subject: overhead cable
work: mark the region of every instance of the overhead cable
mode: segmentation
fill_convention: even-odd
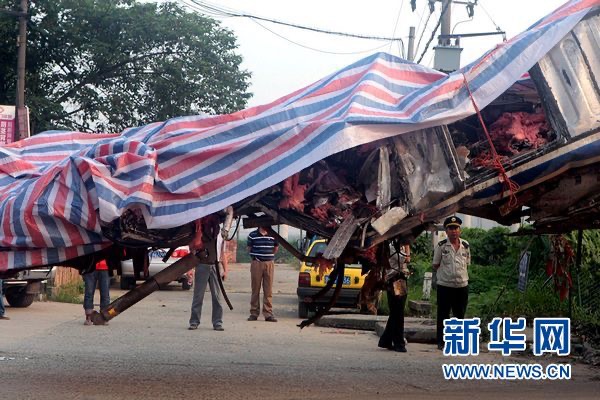
[[[401,14],[402,8],[403,8],[404,0],[402,0],[397,16],[396,23],[395,21],[394,28],[392,33],[392,37],[394,37],[396,33],[396,31]],[[400,55],[403,59],[405,56],[404,51],[404,47],[402,42],[402,51],[400,54]],[[388,52],[391,53],[391,50],[393,42],[390,42]]]
[[[328,54],[343,55],[348,55],[366,53],[370,53],[374,51],[383,48],[389,44],[385,43],[377,47],[361,51],[347,52],[335,52],[323,50],[304,45],[285,37],[285,36],[281,35],[265,26],[259,22],[253,19],[250,19],[255,23],[264,29],[277,36],[291,43],[304,48],[315,51]]]
[[[298,29],[327,34],[348,37],[371,40],[388,41],[398,41],[403,42],[403,38],[389,37],[384,37],[358,34],[333,31],[286,22],[237,11],[229,10],[198,0],[188,0],[208,13],[215,16],[228,17],[237,17],[248,18],[281,25]]]
[[[418,40],[416,46],[414,50],[414,54],[418,53],[418,49],[420,48],[421,41],[427,28],[429,21],[433,13],[430,11],[424,25]],[[420,22],[419,25],[420,27]],[[418,32],[418,27],[417,30]]]
[[[484,12],[488,17],[492,23],[495,27],[498,32],[502,32],[502,30],[499,25],[498,25],[487,11],[481,2],[481,0],[480,0],[479,4]],[[503,37],[505,41],[506,39],[506,35],[504,33]]]

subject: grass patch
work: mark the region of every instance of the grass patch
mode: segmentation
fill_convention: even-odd
[[[408,306],[410,300],[422,300],[422,286],[417,286],[409,284],[407,298],[405,306],[405,316],[411,316],[414,314]],[[381,292],[380,300],[378,304],[378,315],[389,315],[389,306],[387,298],[387,292],[385,290]],[[435,306],[433,306],[432,312],[436,311],[435,310]],[[431,300],[433,304],[433,299],[431,299]]]
[[[84,285],[83,281],[79,282],[75,282],[64,285],[55,289],[54,293],[51,297],[52,301],[77,304],[82,304],[82,296],[84,292]]]

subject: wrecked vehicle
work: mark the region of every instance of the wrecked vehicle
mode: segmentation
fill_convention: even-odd
[[[289,224],[330,240],[327,248],[315,265],[336,265],[326,286],[312,297],[319,298],[337,282],[332,302],[339,296],[345,265],[360,262],[364,269],[390,269],[390,254],[447,215],[458,211],[511,225],[526,216],[538,232],[559,232],[599,226],[597,199],[600,137],[600,84],[600,1],[572,0],[513,39],[492,50],[473,63],[449,75],[382,53],[367,57],[307,87],[264,106],[255,107],[229,115],[184,117],[127,130],[119,135],[91,135],[70,132],[43,134],[0,148],[4,162],[0,167],[0,201],[1,223],[0,276],[38,265],[69,265],[82,270],[103,258],[118,272],[121,257],[132,258],[138,269],[147,265],[147,248],[174,248],[188,244],[194,232],[194,220],[213,213],[222,213],[227,231],[234,216],[244,216],[244,227]],[[196,257],[191,253],[103,310],[96,320],[104,322],[195,265]],[[309,259],[279,237],[281,244],[302,260]]]

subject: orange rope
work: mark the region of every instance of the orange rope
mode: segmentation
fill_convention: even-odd
[[[510,196],[509,202],[508,204],[510,208],[515,208],[518,204],[516,193],[519,189],[519,185],[509,178],[503,165],[501,159],[496,150],[488,130],[470,88],[465,74],[463,73],[463,75],[465,86],[469,94],[470,99],[485,133],[492,155],[491,159],[484,160],[489,163],[489,165],[498,171],[499,177],[499,181],[504,185],[503,193],[509,190]]]

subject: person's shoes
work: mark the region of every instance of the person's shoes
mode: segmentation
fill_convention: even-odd
[[[224,330],[223,326],[219,325],[218,326],[214,326],[214,330],[217,331],[224,331]]]
[[[271,316],[264,319],[266,320],[264,321],[269,322],[277,322],[277,319],[273,316]]]
[[[390,350],[394,349],[392,343],[387,343],[381,341],[381,339],[378,343],[378,347]]]
[[[250,315],[247,320],[250,321],[257,321],[258,317],[254,315]]]
[[[194,323],[193,323],[189,325],[188,330],[196,330],[198,328],[198,324]]]
[[[1,317],[0,315],[0,320],[10,320],[10,318],[4,315],[2,315]]]
[[[394,346],[390,349],[397,352],[407,353],[407,350],[405,346]]]
[[[87,319],[84,321],[84,325],[86,326],[90,326],[94,324],[93,323],[91,320]]]
[[[437,345],[438,350],[443,350],[444,348],[444,344],[442,343]]]

